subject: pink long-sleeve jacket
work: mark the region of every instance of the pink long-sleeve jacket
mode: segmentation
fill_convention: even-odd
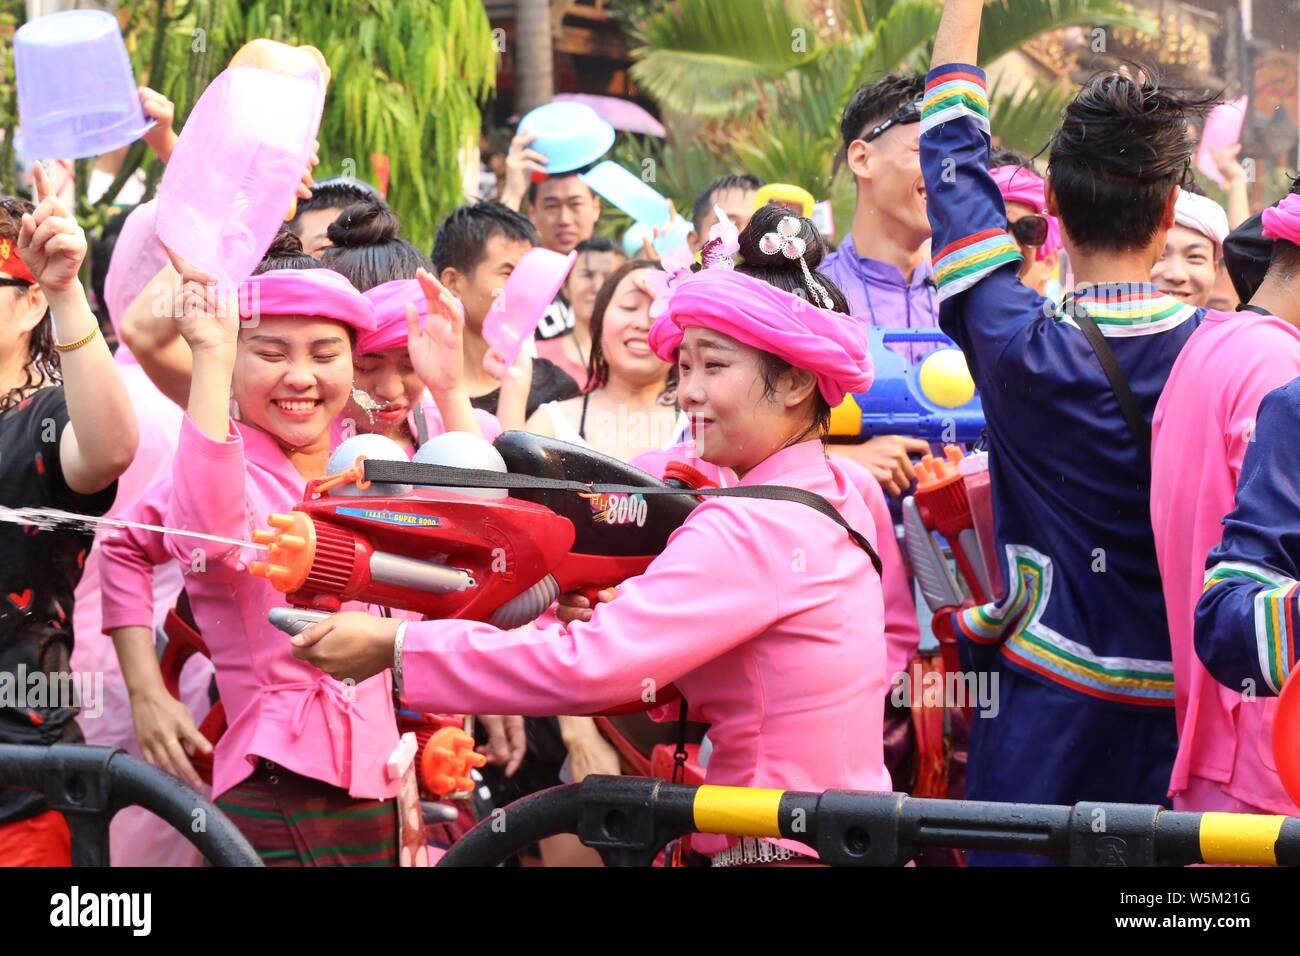
[[[837,456],[832,459],[851,480],[869,510],[875,529],[875,545],[883,566],[884,630],[886,650],[885,660],[887,683],[896,674],[906,669],[908,663],[917,652],[920,636],[916,605],[908,572],[901,553],[885,493],[868,469],[847,458]],[[734,473],[695,457],[689,442],[668,449],[646,452],[634,458],[630,464],[656,477],[662,477],[666,466],[673,462],[685,463],[698,470],[721,487],[731,487],[739,483]]]
[[[590,622],[556,623],[504,632],[481,622],[443,621],[408,624],[403,649],[405,692],[412,706],[433,711],[542,715],[591,712],[641,698],[648,691],[675,682],[689,701],[692,715],[709,722],[714,749],[707,772],[711,784],[821,791],[830,788],[888,791],[891,783],[883,761],[882,722],[885,681],[884,611],[880,581],[867,556],[839,526],[798,503],[741,499],[708,499],[697,507],[644,574],[625,581],[612,603],[598,605]],[[871,541],[875,525],[850,476],[813,440],[782,449],[748,472],[741,485],[779,484],[821,494]],[[726,837],[702,837],[695,844],[705,854],[725,847]]]
[[[350,687],[293,657],[288,637],[268,623],[267,612],[285,604],[284,596],[265,579],[253,577],[244,568],[253,551],[183,535],[167,535],[167,548],[188,569],[186,587],[197,624],[212,654],[219,691],[230,725],[215,751],[213,789],[214,799],[244,780],[259,756],[297,773],[343,788],[358,799],[385,799],[393,796],[397,785],[386,778],[385,765],[398,741],[388,671]],[[248,541],[253,529],[265,526],[269,513],[289,511],[302,497],[305,482],[270,435],[237,423],[224,443],[206,438],[187,415],[182,423],[167,511],[167,526]],[[366,605],[348,605],[345,610],[367,610]]]

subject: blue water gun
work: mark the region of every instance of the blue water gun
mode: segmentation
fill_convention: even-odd
[[[869,392],[849,394],[831,413],[830,437],[860,441],[882,435],[902,435],[936,442],[966,444],[978,439],[985,426],[984,414],[963,353],[939,329],[895,329],[867,328],[869,347],[875,367],[875,380]],[[912,364],[905,356],[886,348],[887,343],[919,344],[934,342],[944,345]]]

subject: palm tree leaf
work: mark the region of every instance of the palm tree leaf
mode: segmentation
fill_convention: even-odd
[[[985,4],[980,34],[979,63],[990,64],[999,57],[1020,47],[1045,33],[1071,26],[1125,26],[1149,33],[1155,32],[1156,24],[1151,18],[1116,0],[990,0]]]
[[[1035,156],[1046,146],[1060,123],[1063,112],[1075,95],[1075,90],[1065,83],[1053,85],[1023,85],[1011,90],[1004,89],[1005,84],[997,84],[990,92],[990,126],[993,137],[1001,142],[1004,147],[1027,156]]]
[[[753,106],[757,98],[756,85],[778,80],[792,69],[812,61],[822,54],[812,22],[795,12],[788,0],[683,0],[648,17],[644,29],[646,45],[634,51],[633,79],[667,109],[702,116],[736,115]]]

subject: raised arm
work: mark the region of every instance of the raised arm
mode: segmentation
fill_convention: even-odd
[[[1025,333],[1031,324],[1053,314],[1046,300],[1019,282],[1020,249],[1007,231],[1006,210],[1001,194],[989,171],[989,109],[984,72],[976,66],[981,0],[948,0],[935,44],[934,65],[927,76],[922,110],[920,151],[932,236],[931,247],[941,326],[963,349],[987,410],[995,414],[1002,384],[1017,377],[997,368],[1013,339]]]
[[[177,321],[180,305],[181,284],[179,274],[168,262],[129,305],[121,321],[122,339],[156,387],[165,395],[183,409],[187,404],[193,360],[189,346],[179,332]]]
[[[982,18],[983,0],[946,0],[943,10],[932,53],[931,70],[951,63],[977,65],[980,27]]]
[[[33,213],[24,215],[18,239],[18,249],[49,304],[56,343],[73,347],[59,350],[69,422],[60,437],[59,451],[62,474],[69,489],[80,494],[91,494],[106,488],[120,476],[132,462],[138,443],[138,426],[131,401],[108,346],[100,333],[77,274],[88,250],[84,231],[54,194],[43,168],[38,162],[34,173],[38,204]]]

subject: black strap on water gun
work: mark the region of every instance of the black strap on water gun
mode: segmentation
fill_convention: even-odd
[[[783,500],[804,504],[836,522],[868,556],[878,575],[883,573],[882,562],[871,543],[850,525],[824,497],[805,490],[782,486],[764,485],[698,489],[581,482],[483,470],[401,461],[366,459],[364,466],[365,479],[372,482],[427,486],[554,491],[567,491],[583,494],[627,494],[658,495],[662,494]]]
[[[1096,355],[1118,401],[1123,415],[1145,461],[1150,464],[1151,427],[1142,414],[1128,381],[1116,357],[1096,323],[1071,293],[1066,296],[1062,304],[1062,312],[1075,320]]]

